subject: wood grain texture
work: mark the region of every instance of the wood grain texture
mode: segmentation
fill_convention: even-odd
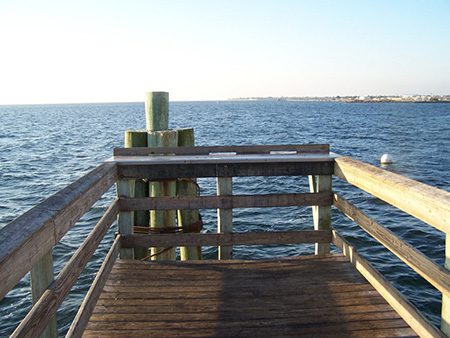
[[[450,235],[450,193],[427,185],[388,171],[381,169],[375,167],[348,157],[335,158],[335,175],[362,189],[396,207],[423,221]]]
[[[56,245],[63,236],[79,219],[117,180],[117,166],[112,163],[105,163],[39,204],[0,230],[0,268],[2,279],[0,286],[0,300],[4,297],[36,263]]]
[[[352,266],[343,255],[324,255],[262,261],[243,261],[237,260],[215,261],[159,262],[117,261],[98,301],[83,337],[231,337],[418,337],[414,332]],[[145,279],[145,286],[139,283]]]

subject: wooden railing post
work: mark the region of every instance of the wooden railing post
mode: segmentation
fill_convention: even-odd
[[[450,297],[449,297],[444,294],[442,296],[441,325],[441,331],[448,337],[450,337]],[[445,268],[450,271],[450,235],[446,233],[445,261]]]
[[[314,228],[316,230],[326,230],[330,229],[331,225],[331,206],[313,206],[312,209],[313,210]],[[319,175],[315,176],[311,175],[309,177],[310,193],[325,192],[332,192],[332,175]],[[330,243],[316,243],[315,248],[315,255],[330,254]]]
[[[232,209],[218,209],[218,233],[231,233],[233,230]],[[232,195],[232,177],[217,177],[217,196]],[[218,260],[232,259],[232,246],[218,246]]]
[[[191,210],[178,210],[177,212],[178,226],[187,226],[200,221],[200,215],[197,209]],[[177,182],[177,196],[196,196],[197,194],[196,178],[191,178],[188,180],[181,180]],[[194,128],[178,129],[178,146],[189,146],[191,147],[195,145],[194,136]],[[181,260],[198,260],[202,259],[202,255],[201,246],[196,247],[180,247],[180,252]]]
[[[134,211],[120,211],[118,217],[118,234],[133,234],[134,222]],[[118,180],[117,183],[117,197],[134,197],[134,189],[135,185],[133,180]],[[121,248],[119,255],[120,259],[134,259],[134,252],[132,248]]]
[[[30,278],[32,299],[32,303],[35,304],[39,300],[42,295],[54,280],[53,265],[53,260],[52,249],[47,254],[43,256],[41,260],[30,270]],[[40,337],[43,338],[53,338],[58,337],[56,315],[54,315],[45,329],[42,333]]]

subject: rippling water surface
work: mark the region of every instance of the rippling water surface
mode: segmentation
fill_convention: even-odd
[[[381,155],[388,152],[394,156],[395,163],[383,168],[450,192],[450,104],[359,103],[355,104],[324,102],[251,102],[231,102],[175,102],[170,104],[170,128],[194,127],[195,131],[196,145],[244,145],[302,143],[329,143],[332,151],[378,166]],[[94,168],[112,155],[113,147],[123,147],[123,135],[125,130],[145,128],[144,103],[113,104],[0,106],[0,228],[44,199]],[[333,224],[367,258],[429,318],[439,325],[440,294],[425,281],[364,233],[360,228],[333,209]],[[334,188],[378,221],[440,264],[444,261],[444,236],[437,230],[334,178]],[[273,208],[269,209],[241,209],[234,212],[235,231],[251,231],[305,229],[313,228],[310,208]],[[115,195],[112,188],[77,224],[54,249],[55,275],[59,272],[105,211]],[[108,249],[115,230],[113,226],[58,313],[59,333],[64,336]],[[0,303],[0,336],[9,336],[31,306],[28,275]],[[235,193],[299,192],[308,191],[308,180],[302,177],[270,178],[237,178],[233,182]],[[314,252],[311,245],[235,247],[235,258],[258,258],[295,255]],[[215,231],[215,211],[203,210],[205,231]],[[215,181],[201,178],[202,194],[215,194]],[[215,248],[204,248],[204,258],[213,258],[217,256]]]

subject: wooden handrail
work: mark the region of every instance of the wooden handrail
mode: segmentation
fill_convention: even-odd
[[[348,157],[335,158],[335,163],[334,174],[338,177],[345,180],[351,184],[375,196],[444,232],[450,235],[450,193],[430,186],[391,172],[367,164]]]
[[[39,204],[0,230],[0,243],[2,243],[0,251],[0,269],[3,279],[0,285],[0,299],[2,299],[40,259],[55,246],[66,233],[117,180],[117,166],[113,163],[104,163],[76,181]]]
[[[351,219],[378,241],[403,261],[436,288],[450,297],[450,272],[434,262],[390,231],[365,214],[358,208],[350,203],[340,196],[335,193],[333,205],[336,207]]]
[[[89,319],[94,309],[96,303],[117,258],[121,247],[121,235],[118,235],[115,240],[110,249],[87,294],[75,317],[65,338],[72,338],[81,337]]]
[[[82,244],[39,300],[30,311],[26,317],[16,329],[10,337],[38,337],[42,332],[50,320],[64,300],[81,273],[110,227],[115,220],[119,211],[117,199],[110,207],[103,216]]]
[[[434,338],[439,337],[445,337],[445,335],[434,326],[388,281],[377,271],[373,268],[371,264],[364,259],[356,250],[353,246],[352,246],[334,230],[332,230],[333,242],[349,260],[355,267],[372,285],[383,297],[402,317],[420,337]]]

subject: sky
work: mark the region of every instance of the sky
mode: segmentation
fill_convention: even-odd
[[[143,102],[148,91],[167,91],[171,101],[220,100],[243,97],[322,96],[371,95],[450,94],[450,0],[305,1],[297,0],[89,0],[0,0],[0,104],[84,103],[97,102]]]

